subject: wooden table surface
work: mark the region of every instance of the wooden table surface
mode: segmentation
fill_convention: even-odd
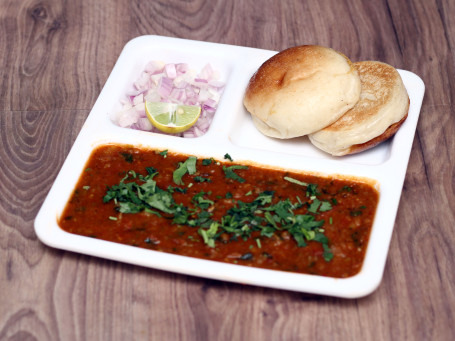
[[[102,1],[22,0],[0,0],[0,340],[295,340],[305,338],[328,340],[455,340],[454,204],[455,198],[455,116],[453,106],[455,98],[455,1],[451,0],[359,0],[263,1],[259,0],[167,1],[111,0]],[[175,274],[53,249],[41,244],[34,232],[34,219],[72,145],[124,46],[131,38],[149,34],[167,36],[275,50],[302,44],[320,44],[340,50],[353,60],[379,60],[418,74],[426,83],[426,92],[413,145],[382,283],[374,293],[361,299],[350,300],[248,286]]]

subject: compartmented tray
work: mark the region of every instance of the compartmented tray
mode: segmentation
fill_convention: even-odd
[[[416,75],[408,71],[398,70],[410,96],[410,106],[407,120],[392,139],[372,149],[352,156],[332,157],[315,148],[305,137],[288,140],[278,140],[266,137],[257,131],[243,105],[243,94],[251,76],[263,62],[277,52],[273,51],[156,36],[143,36],[134,39],[125,46],[112,72],[79,134],[35,220],[35,231],[42,242],[52,247],[80,253],[178,273],[260,286],[350,298],[361,297],[374,291],[381,281],[388,251],[424,92],[424,82]],[[380,198],[363,266],[358,274],[350,278],[342,279],[254,268],[211,261],[153,251],[67,233],[58,226],[57,221],[67,202],[93,149],[97,146],[107,143],[120,143],[222,159],[227,151],[239,164],[243,160],[265,165],[312,173],[370,178],[379,184]],[[118,127],[110,120],[110,114],[118,105],[118,101],[142,71],[148,61],[161,60],[167,63],[187,63],[195,68],[202,68],[207,62],[220,72],[226,85],[213,121],[207,133],[197,138],[184,138]]]

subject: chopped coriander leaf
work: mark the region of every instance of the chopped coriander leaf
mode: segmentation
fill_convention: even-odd
[[[321,204],[321,202],[320,200],[316,198],[316,199],[313,200],[313,201],[310,205],[308,209],[309,212],[312,213],[316,214],[318,209]]]
[[[203,209],[206,209],[215,203],[211,200],[204,197],[205,195],[209,194],[202,191],[193,196],[192,201],[194,203],[199,207]]]
[[[277,225],[277,221],[275,220],[275,216],[274,216],[269,212],[265,212],[264,215],[265,218],[270,225],[272,225],[273,228],[277,230],[280,229]]]
[[[300,247],[304,247],[308,245],[307,244],[305,240],[305,238],[303,234],[294,234],[293,237],[296,241],[298,246]]]
[[[165,158],[167,157],[168,152],[167,148],[166,150],[161,151],[159,154]]]
[[[226,178],[228,178],[232,179],[241,183],[245,182],[245,179],[241,177],[233,171],[240,169],[248,169],[248,166],[239,165],[235,165],[233,166],[228,166],[230,167],[223,166],[223,170],[225,174]]]
[[[233,160],[231,156],[227,153],[224,155],[224,159],[228,160],[232,162]]]
[[[211,216],[212,218],[212,213],[208,212],[209,211],[202,210],[201,212],[197,214],[197,219],[195,219],[195,222],[196,226],[206,227],[212,223]]]
[[[293,211],[295,207],[288,198],[285,200],[281,200],[277,203],[274,205],[269,206],[268,208],[264,208],[264,210],[271,211],[275,213],[277,217],[278,217],[282,220],[290,220],[288,219],[294,216]]]
[[[148,208],[145,208],[144,211],[145,212],[156,215],[156,216],[161,217],[163,216],[157,211],[153,210],[152,210]]]
[[[180,193],[185,193],[187,192],[187,188],[175,187],[174,187],[170,185],[169,185],[167,189],[168,192],[173,193],[175,192]]]
[[[142,206],[129,202],[120,202],[119,201],[117,210],[121,213],[136,213],[140,212],[143,208]]]
[[[133,155],[131,153],[123,152],[119,154],[124,158],[124,159],[126,162],[131,163],[133,162]]]
[[[306,194],[309,197],[314,197],[320,194],[317,191],[317,184],[308,184]]]
[[[158,172],[156,168],[152,167],[146,167],[146,170],[149,175],[152,175],[156,173],[157,174]]]
[[[198,183],[206,182],[210,182],[212,181],[208,178],[205,178],[201,176],[197,176],[195,177],[194,178],[195,182],[200,182]]]
[[[175,204],[171,192],[160,189],[152,178],[158,173],[149,174],[145,176],[139,175],[138,177],[135,172],[128,171],[125,177],[121,180],[119,184],[108,188],[106,194],[103,198],[103,202],[106,203],[111,200],[115,201],[117,210],[122,213],[137,213],[147,209],[157,209],[166,213],[173,213],[173,207]],[[129,178],[128,174],[134,174],[133,180],[137,178],[143,183],[139,184],[133,181],[134,182],[124,183]]]
[[[320,208],[319,206],[319,211],[321,212],[325,212],[331,210],[332,208],[332,204],[331,206],[330,202],[326,201],[322,201]]]
[[[351,216],[354,217],[359,216],[363,214],[363,210],[366,209],[366,206],[363,205],[361,206],[356,210],[352,210],[350,213]]]
[[[214,160],[213,158],[208,158],[210,159],[203,159],[202,161],[202,165],[207,166],[211,164]]]
[[[328,262],[332,260],[334,256],[330,248],[326,243],[322,243],[323,249],[324,250],[323,255],[325,261]]]
[[[232,193],[231,192],[227,192],[225,196],[226,199],[232,199],[233,197]]]
[[[303,186],[305,186],[305,187],[309,185],[308,183],[300,181],[291,177],[285,176],[284,179],[285,180],[292,183]]]
[[[210,247],[215,247],[215,238],[217,234],[219,224],[215,222],[213,222],[207,230],[203,228],[202,227],[198,229],[198,233],[202,236],[203,239],[205,244],[206,244]]]
[[[363,212],[360,210],[356,210],[358,211],[351,211],[350,214],[352,217],[356,217],[362,215]]]
[[[196,164],[197,158],[193,156],[190,156],[184,163],[180,162],[178,167],[173,173],[173,181],[178,185],[184,185],[184,181],[183,183],[182,178],[187,172],[191,175],[195,173],[196,171]]]
[[[155,208],[163,212],[171,214],[174,212],[173,209],[174,200],[172,196],[169,192],[165,191],[159,191],[155,193],[146,197],[144,201],[150,206],[150,207]]]
[[[315,220],[315,216],[308,214],[304,214],[302,215],[296,215],[295,218],[295,222],[292,228],[291,229],[291,234],[293,234],[293,230],[292,229],[297,229],[299,231],[307,230],[308,231],[312,230],[323,225],[325,221],[321,220]]]
[[[308,211],[315,214],[319,212],[324,212],[328,211],[332,209],[332,205],[327,201],[320,201],[319,199],[315,198],[308,208]]]
[[[268,203],[271,203],[273,198],[274,192],[272,191],[264,191],[257,196],[255,200],[256,201],[260,202],[261,205],[264,205]]]
[[[187,207],[184,206],[180,204],[174,206],[174,214],[173,223],[182,225],[187,224],[188,224],[188,221],[190,214],[188,211]]]
[[[190,175],[194,174],[196,171],[196,164],[197,158],[193,156],[190,156],[185,162],[187,170]]]

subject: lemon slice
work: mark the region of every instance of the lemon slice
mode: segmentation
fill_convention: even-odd
[[[181,105],[173,103],[157,102],[150,102],[146,101],[145,106],[146,113],[148,118],[153,125],[161,131],[168,133],[179,133],[187,130],[197,122],[201,112],[201,107],[199,106]]]

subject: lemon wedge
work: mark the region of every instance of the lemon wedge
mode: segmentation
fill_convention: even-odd
[[[186,131],[195,124],[199,117],[201,112],[201,107],[199,106],[181,105],[173,103],[157,102],[150,102],[146,101],[145,106],[146,115],[152,124],[154,126],[161,131],[167,133],[178,133]]]

